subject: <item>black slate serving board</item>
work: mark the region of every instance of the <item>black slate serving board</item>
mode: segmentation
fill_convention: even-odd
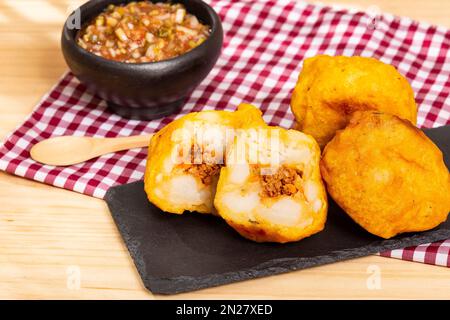
[[[163,294],[174,294],[243,280],[271,275],[368,255],[382,251],[416,245],[450,238],[450,219],[433,230],[421,233],[405,234],[388,240],[384,240],[368,233],[355,223],[330,199],[327,224],[324,231],[298,242],[285,244],[254,243],[241,237],[220,218],[196,213],[186,213],[182,215],[166,214],[148,202],[143,186],[143,181],[111,188],[107,193],[106,200],[113,217],[133,259],[145,286],[154,293]],[[424,131],[443,151],[447,168],[450,163],[450,126],[438,128]]]

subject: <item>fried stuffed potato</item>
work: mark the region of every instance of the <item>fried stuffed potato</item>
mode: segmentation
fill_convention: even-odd
[[[396,115],[415,124],[417,119],[417,108],[415,103],[413,90],[406,79],[392,66],[372,58],[360,57],[328,56],[321,55],[305,60],[291,99],[291,107],[296,119],[296,129],[313,136],[322,148],[331,140],[337,130],[345,127],[352,113],[358,110],[376,110]]]
[[[321,162],[321,172],[329,193],[339,206],[356,222],[369,232],[386,239],[405,232],[425,231],[434,228],[446,220],[450,209],[450,179],[448,170],[444,163],[442,153],[424,133],[407,121],[392,115],[375,112],[366,111],[354,113],[346,129],[337,132],[336,136],[325,147]]]
[[[221,111],[205,111],[189,114],[170,123],[153,136],[150,142],[147,163],[144,180],[145,184],[145,190],[150,201],[164,211],[181,215],[185,211],[196,211],[202,213],[213,213],[213,200],[217,181],[220,170],[224,163],[224,156],[227,142],[233,139],[233,133],[235,129],[253,126],[265,125],[259,109],[247,104],[241,104],[235,112]]]
[[[326,195],[319,169],[320,149],[315,140],[311,137],[295,130],[286,130],[281,128],[268,126],[260,131],[244,130],[236,137],[227,154],[227,165],[222,168],[217,188],[214,204],[219,215],[232,227],[244,237],[257,242],[278,242],[282,243],[300,240],[322,230],[326,221],[327,209],[327,202]]]

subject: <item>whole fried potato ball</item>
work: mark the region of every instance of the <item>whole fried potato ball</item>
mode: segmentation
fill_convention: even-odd
[[[443,160],[443,154],[438,148],[425,134],[410,123],[393,115],[370,111],[354,113],[347,127],[343,130],[338,132],[325,148],[321,161],[321,172],[329,193],[339,206],[356,222],[369,232],[386,239],[404,232],[413,232],[429,230],[446,221],[450,208],[450,178],[448,170]]]
[[[319,55],[305,60],[291,99],[291,108],[297,123],[295,128],[314,137],[322,148],[331,140],[336,131],[345,127],[352,113],[358,110],[375,110],[396,115],[415,124],[417,120],[417,108],[415,103],[413,90],[406,79],[392,66],[375,59],[356,56],[352,57]]]

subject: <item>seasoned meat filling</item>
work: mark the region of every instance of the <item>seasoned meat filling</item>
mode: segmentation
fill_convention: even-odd
[[[214,158],[214,151],[210,152],[204,150],[204,148],[198,145],[194,144],[191,147],[189,157],[190,155],[190,163],[186,163],[182,165],[184,172],[188,173],[200,179],[204,185],[208,185],[212,183],[213,177],[218,175],[223,164],[217,163],[217,159]],[[180,158],[182,155],[180,152],[179,154]]]
[[[208,185],[212,182],[213,177],[219,174],[221,168],[221,164],[210,164],[204,163],[200,164],[193,164],[188,166],[184,171],[196,177],[200,178],[203,184]]]
[[[290,196],[296,194],[301,188],[302,178],[302,172],[296,169],[284,166],[281,166],[275,173],[271,174],[261,174],[259,175],[262,188],[261,196],[266,197],[275,197],[279,196],[284,195]]]

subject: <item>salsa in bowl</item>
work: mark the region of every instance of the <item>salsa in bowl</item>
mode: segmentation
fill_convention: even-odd
[[[145,1],[140,1],[119,5],[110,4],[105,10],[82,29],[77,38],[78,45],[90,52],[107,59],[129,63],[137,63],[154,62],[176,57],[193,49],[205,41],[210,34],[210,27],[200,22],[196,16],[188,13],[183,4]]]
[[[223,40],[223,33],[219,17],[210,6],[200,0],[154,1],[99,0],[88,2],[74,12],[80,12],[80,28],[71,28],[70,22],[64,25],[61,41],[63,55],[72,73],[93,93],[105,100],[112,111],[127,118],[146,119],[155,119],[175,112],[182,107],[190,93],[206,77],[219,57]]]

